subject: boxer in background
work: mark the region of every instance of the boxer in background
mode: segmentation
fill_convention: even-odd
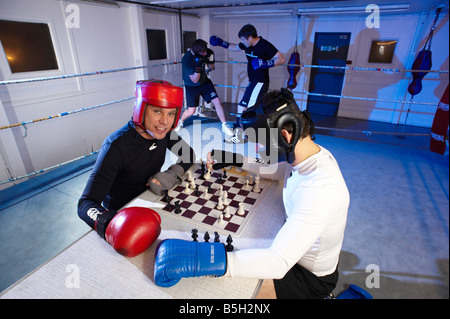
[[[281,52],[272,44],[268,41],[257,35],[257,30],[253,25],[247,24],[240,29],[238,36],[241,41],[239,44],[231,43],[225,41],[219,37],[213,35],[210,39],[210,44],[214,46],[220,46],[231,51],[240,51],[244,50],[248,61],[247,69],[249,81],[248,85],[241,100],[238,105],[236,124],[237,128],[241,127],[239,122],[242,112],[254,105],[258,99],[268,92],[270,79],[269,74],[269,68],[285,63],[285,58]],[[236,130],[236,135],[226,141],[237,144],[245,142],[245,138],[242,133],[239,134],[239,130]]]
[[[182,175],[195,161],[195,154],[191,147],[173,131],[177,124],[183,103],[183,89],[164,81],[150,80],[137,82],[135,91],[136,97],[132,119],[124,126],[106,138],[102,146],[90,177],[78,203],[78,214],[80,218],[93,228],[104,238],[108,225],[116,215],[118,210],[143,192],[149,187],[155,194],[160,195],[165,190],[171,189]],[[164,172],[160,171],[165,161],[167,149],[177,151],[178,161]],[[136,213],[133,209],[122,216],[123,220],[138,224],[135,218],[129,217]],[[110,232],[110,237],[114,237],[114,232]],[[116,233],[121,230],[116,228]]]
[[[215,60],[213,51],[207,47],[207,44],[204,40],[198,39],[192,43],[192,48],[185,53],[182,59],[182,75],[186,93],[186,102],[188,109],[183,112],[180,119],[177,127],[175,131],[179,132],[183,126],[183,122],[194,114],[196,108],[199,104],[199,96],[202,96],[206,103],[212,103],[216,111],[218,117],[222,124],[222,131],[228,138],[234,136],[233,132],[226,122],[224,111],[220,100],[212,82],[208,77],[204,66],[208,64],[209,70],[214,69]]]

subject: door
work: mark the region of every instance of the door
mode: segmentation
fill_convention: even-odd
[[[312,63],[313,65],[332,66],[346,66],[347,57],[349,46],[351,33],[316,32],[315,36]],[[309,87],[309,92],[312,93],[336,95],[341,95],[344,80],[345,70],[340,69],[322,68],[312,68],[311,73]],[[320,96],[308,95],[307,108],[310,113],[332,116],[336,116],[339,108],[340,98]]]

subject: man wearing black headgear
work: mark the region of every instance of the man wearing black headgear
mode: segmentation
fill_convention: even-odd
[[[262,164],[261,160],[257,160],[237,154],[214,150],[211,155],[209,162],[215,170],[233,164],[264,178],[277,179],[284,179],[283,198],[287,220],[280,230],[269,248],[241,250],[227,253],[226,275],[236,277],[248,277],[273,280],[277,298],[327,298],[335,287],[338,279],[338,262],[343,240],[349,204],[349,192],[336,160],[330,152],[314,142],[314,125],[308,112],[299,110],[290,91],[284,89],[280,90],[266,94],[255,106],[242,113],[242,122],[249,140],[266,145],[266,150],[262,157],[271,164]]]

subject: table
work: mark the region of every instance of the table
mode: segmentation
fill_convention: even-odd
[[[160,298],[169,299],[176,298],[189,299],[193,298],[206,299],[227,299],[252,298],[256,296],[261,283],[259,279],[224,277],[215,278],[211,277],[184,278],[177,284],[169,288],[158,287],[154,282],[153,275],[155,249],[159,241],[170,238],[175,238],[191,240],[191,230],[194,225],[169,215],[161,215],[162,221],[162,231],[156,242],[142,254],[132,258],[128,258],[119,254],[105,241],[99,237],[95,231],[90,231],[52,259],[3,292],[0,297],[5,299],[24,298],[137,298]],[[261,201],[258,211],[251,217],[240,237],[235,239],[233,243],[235,249],[256,248],[268,247],[284,222],[285,215],[281,196],[282,186],[281,182],[269,181],[270,192]],[[158,197],[151,192],[147,191],[140,195],[137,199],[153,202]],[[226,236],[221,234],[221,241],[225,242]],[[199,229],[200,234],[208,229]]]

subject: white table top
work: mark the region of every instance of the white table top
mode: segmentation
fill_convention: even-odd
[[[95,231],[90,231],[55,257],[16,283],[1,294],[1,298],[135,298],[181,298],[186,299],[195,298],[210,299],[219,298],[234,299],[255,297],[259,289],[260,280],[256,279],[224,277],[206,277],[184,278],[174,286],[169,288],[163,288],[156,285],[153,278],[153,273],[155,249],[160,240],[171,238],[191,240],[191,229],[196,227],[199,231],[199,240],[203,237],[204,232],[209,230],[171,216],[162,214],[161,234],[155,243],[143,253],[133,258],[128,258],[119,254],[105,241],[99,237]],[[257,210],[246,225],[244,230],[239,238],[234,238],[233,245],[235,249],[256,248],[268,247],[284,222],[284,211],[281,195],[282,185],[276,182],[269,182],[270,188],[268,195],[262,198]],[[147,190],[137,198],[147,200],[155,200],[156,196]],[[225,243],[226,235],[219,232],[221,241]]]

